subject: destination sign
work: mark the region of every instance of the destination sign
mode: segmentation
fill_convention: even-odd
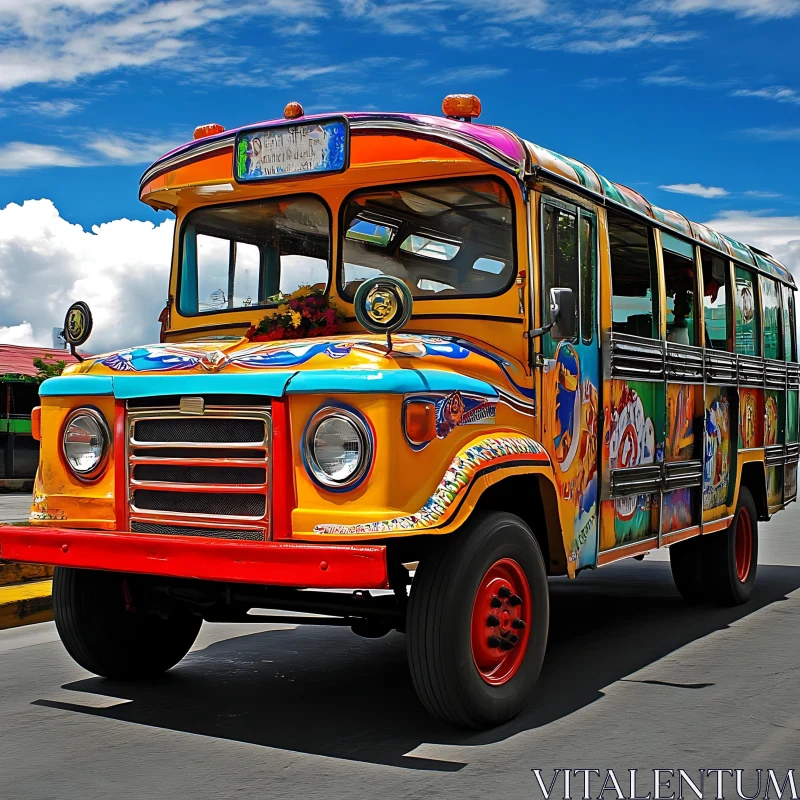
[[[346,166],[347,128],[343,120],[304,123],[243,132],[237,136],[235,156],[235,170],[237,181],[261,180],[310,173],[337,172]]]

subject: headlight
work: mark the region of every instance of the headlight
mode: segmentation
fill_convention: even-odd
[[[347,410],[334,407],[320,409],[312,418],[308,426],[305,439],[305,453],[309,470],[313,478],[326,487],[335,488],[351,487],[365,476],[372,454],[372,445],[371,434],[361,417]]]
[[[85,479],[95,477],[105,465],[110,441],[110,436],[104,419],[95,409],[83,408],[72,413],[68,419],[64,429],[63,444],[63,453],[69,467],[77,477]]]

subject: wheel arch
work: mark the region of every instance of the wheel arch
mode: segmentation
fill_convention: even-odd
[[[766,477],[766,473],[763,461],[755,461],[746,463],[742,466],[739,484],[739,489],[746,487],[750,492],[753,498],[756,508],[758,520],[765,521],[770,519],[769,515],[767,498]]]
[[[491,510],[504,511],[520,517],[531,529],[539,544],[550,576],[567,574],[567,556],[563,541],[556,488],[552,481],[542,472],[506,476],[489,487],[480,495],[472,513]]]

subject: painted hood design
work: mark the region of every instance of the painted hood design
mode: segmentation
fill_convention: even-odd
[[[250,392],[276,396],[284,393],[353,391],[396,392],[459,390],[495,395],[500,391],[515,395],[521,403],[531,403],[534,394],[521,366],[475,344],[458,338],[404,333],[393,336],[393,351],[387,354],[385,337],[378,335],[346,335],[289,341],[253,342],[243,338],[223,337],[184,343],[147,345],[99,355],[66,369],[63,376],[43,383],[43,396],[61,394],[70,384],[69,394],[114,394],[119,397],[151,396],[158,393],[211,392]],[[94,386],[90,390],[89,376]]]

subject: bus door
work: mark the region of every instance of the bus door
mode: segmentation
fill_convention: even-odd
[[[597,217],[591,211],[549,196],[542,196],[540,228],[541,248],[541,311],[543,323],[549,321],[550,288],[570,288],[575,300],[575,336],[568,340],[556,340],[547,332],[541,339],[541,421],[542,441],[552,458],[558,489],[562,520],[575,520],[572,529],[563,531],[570,562],[570,570],[596,565],[598,544],[598,500],[599,482],[597,449],[598,419],[599,349],[597,319]]]
[[[603,298],[604,346],[602,468],[603,472],[599,563],[607,563],[628,553],[634,554],[657,545],[663,483],[664,437],[666,402],[660,295],[654,228],[634,216],[607,210],[610,292]]]
[[[698,532],[701,519],[702,493],[705,458],[705,446],[709,440],[708,430],[714,428],[721,449],[719,461],[729,467],[729,409],[722,406],[719,393],[715,393],[715,387],[704,387],[703,335],[700,308],[698,252],[693,243],[663,231],[660,236],[666,307],[665,365],[666,403],[662,504],[660,518],[660,544],[677,541]],[[725,307],[726,297],[723,264],[716,279],[721,285],[714,285],[714,273],[709,275],[709,302],[714,305]],[[726,335],[723,318],[723,340]]]

